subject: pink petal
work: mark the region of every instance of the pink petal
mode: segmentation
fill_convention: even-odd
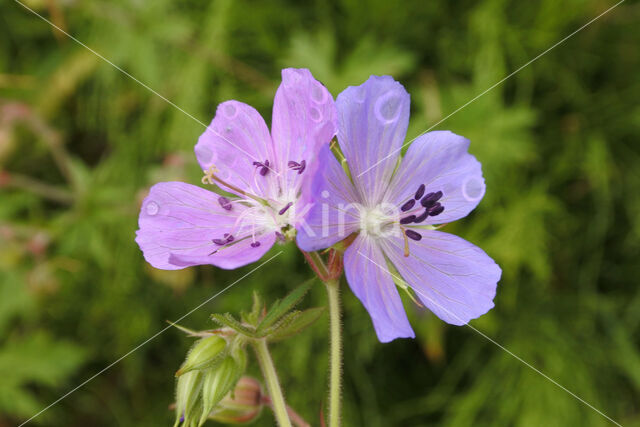
[[[210,264],[225,268],[234,268],[256,261],[274,244],[275,234],[256,236],[257,241],[261,242],[260,247],[250,247],[251,239],[240,240],[247,236],[248,230],[242,230],[241,234],[234,235],[236,244],[222,250],[220,245],[215,244],[213,240],[223,238],[226,233],[234,233],[233,228],[237,218],[246,208],[240,204],[233,204],[231,210],[224,209],[219,202],[220,196],[199,187],[179,182],[165,182],[154,185],[142,204],[136,241],[140,247],[147,262],[156,268],[171,270],[183,268],[190,265]],[[217,250],[215,254],[209,255]]]
[[[303,251],[313,251],[326,248],[344,239],[359,229],[359,214],[354,203],[357,199],[356,191],[351,182],[327,145],[321,151],[318,158],[319,169],[314,177],[310,192],[315,200],[304,220],[297,226],[297,244]]]
[[[254,108],[246,104],[236,101],[226,101],[219,105],[214,118],[208,128],[200,137],[195,147],[195,153],[202,170],[206,171],[213,166],[217,169],[216,175],[225,181],[243,190],[258,195],[264,195],[267,190],[265,177],[259,175],[259,168],[255,166],[253,162],[263,162],[269,159],[274,170],[273,161],[274,157],[272,140],[264,120]],[[274,171],[270,169],[269,174],[274,175]],[[229,191],[236,192],[232,189],[224,188]]]

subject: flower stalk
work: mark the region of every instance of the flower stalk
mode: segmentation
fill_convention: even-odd
[[[275,367],[268,349],[265,338],[252,341],[257,357],[260,366],[264,377],[271,402],[271,406],[278,424],[281,427],[290,427],[292,426],[288,413],[282,390],[280,386]]]
[[[327,290],[329,303],[330,325],[330,375],[329,398],[329,427],[336,427],[340,426],[341,400],[342,356],[341,317],[339,286],[339,280],[334,279],[324,283]]]
[[[308,252],[302,251],[306,259],[313,270],[323,282],[327,290],[330,320],[330,339],[329,362],[330,377],[329,380],[329,427],[339,427],[341,419],[341,393],[342,371],[342,343],[340,297],[339,292],[339,282],[343,266],[341,253],[332,249],[329,254],[328,264],[327,266],[318,252]]]

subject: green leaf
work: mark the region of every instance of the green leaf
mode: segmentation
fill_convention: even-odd
[[[302,300],[313,284],[315,279],[310,279],[291,292],[282,300],[277,300],[272,306],[269,311],[258,326],[257,331],[259,333],[271,326],[279,319],[283,316]]]
[[[297,311],[291,314],[295,315],[288,321],[278,325],[267,337],[268,340],[275,341],[285,339],[297,334],[311,325],[323,314],[325,307],[316,307],[301,311]]]
[[[260,337],[255,330],[250,329],[246,326],[241,323],[236,319],[229,313],[223,314],[212,314],[211,317],[214,321],[222,325],[230,328],[243,335],[253,338],[258,338]]]

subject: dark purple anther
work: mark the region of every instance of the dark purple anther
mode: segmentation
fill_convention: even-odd
[[[290,169],[298,171],[298,174],[300,174],[305,170],[306,166],[306,160],[302,160],[300,163],[293,161],[288,161],[288,166]]]
[[[416,231],[407,229],[406,231],[405,229],[405,235],[409,238],[413,240],[418,241],[422,239],[422,235]]]
[[[212,239],[212,242],[216,244],[221,246],[225,245],[234,241],[234,236],[228,233],[224,233],[223,238],[221,239],[215,238],[217,239]]]
[[[433,208],[429,209],[429,216],[436,216],[443,212],[444,210],[444,206],[439,203],[437,203]]]
[[[226,210],[229,211],[232,209],[232,205],[229,199],[223,196],[222,196],[218,198],[218,201],[221,207]]]
[[[260,168],[259,172],[261,176],[265,176],[269,171],[269,167],[270,163],[268,159],[263,162],[259,162],[255,161],[254,160],[253,165]]]
[[[288,204],[279,211],[279,215],[283,215],[293,204],[293,202],[289,202]]]
[[[408,201],[401,206],[401,211],[405,212],[411,209],[415,204],[415,200],[413,199],[409,199]]]
[[[258,241],[254,242],[253,241],[250,245],[251,247],[256,248],[260,246],[260,242]]]
[[[437,191],[439,192],[431,192],[422,198],[421,202],[422,206],[426,208],[430,208],[435,205],[438,200],[443,196],[443,192],[441,191]]]
[[[409,224],[415,221],[416,217],[416,215],[410,215],[406,217],[401,219],[400,219],[399,223],[404,225]]]
[[[426,209],[425,210],[421,215],[417,216],[414,222],[416,223],[420,223],[424,221],[429,215],[429,211],[430,210]]]
[[[414,197],[416,201],[417,200],[420,200],[423,195],[425,191],[425,185],[423,184],[421,184],[417,190]]]

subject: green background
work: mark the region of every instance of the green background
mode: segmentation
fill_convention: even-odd
[[[225,271],[208,266],[173,272],[157,271],[146,265],[134,240],[139,205],[150,184],[175,179],[197,184],[201,175],[191,150],[204,127],[11,0],[0,3],[0,427],[19,424],[165,327],[167,319],[176,319],[253,268]],[[471,325],[626,427],[640,424],[640,143],[640,5],[627,1],[437,126],[470,138],[472,153],[482,162],[488,190],[480,206],[468,217],[445,228],[484,248],[504,268],[493,310]],[[607,1],[365,1],[82,1],[30,0],[25,3],[202,122],[209,123],[219,102],[233,98],[253,105],[270,121],[272,100],[284,67],[307,67],[335,96],[348,85],[360,85],[370,74],[389,74],[404,84],[412,98],[409,138],[418,135],[613,5]],[[346,425],[387,426],[608,426],[607,420],[470,328],[449,326],[432,315],[406,304],[417,338],[379,344],[365,310],[345,285],[344,419]],[[191,342],[181,332],[171,328],[35,419],[34,426],[158,426],[172,423],[173,377]],[[327,315],[303,334],[272,347],[288,402],[315,426],[326,403]],[[312,275],[291,243],[273,250],[284,253],[181,322],[192,329],[210,328],[209,313],[249,309],[254,288],[273,301]],[[324,289],[317,285],[304,304],[325,304]],[[258,424],[273,425],[272,415],[265,409]],[[250,373],[258,375],[253,358]]]

